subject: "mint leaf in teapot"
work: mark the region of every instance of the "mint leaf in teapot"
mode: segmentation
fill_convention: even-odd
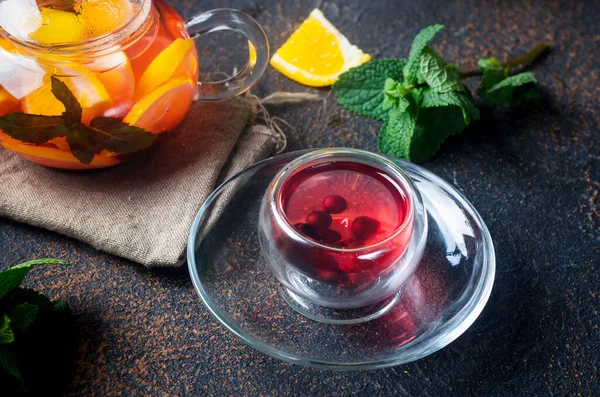
[[[65,107],[65,112],[63,112],[63,116],[65,123],[72,124],[80,123],[82,118],[82,108],[75,97],[70,90],[67,85],[58,78],[52,77],[51,79],[52,93]]]
[[[100,141],[101,147],[112,152],[123,154],[135,153],[135,152],[149,148],[157,138],[157,136],[148,132],[141,128],[129,125],[116,118],[104,117],[97,117],[91,121],[90,128],[96,133],[97,141]]]
[[[12,113],[0,117],[0,129],[6,134],[17,140],[27,143],[38,145],[48,142],[54,138],[66,136],[68,129],[63,116],[52,116],[34,115],[22,113]]]
[[[441,29],[443,25],[433,25],[424,29],[415,37],[410,50],[408,60],[395,60],[391,59],[375,60],[341,74],[332,88],[341,106],[364,116],[384,121],[378,137],[378,147],[382,153],[404,158],[416,162],[425,161],[437,152],[447,137],[460,133],[473,122],[479,119],[480,114],[470,91],[462,82],[466,78],[483,76],[477,92],[488,103],[507,107],[516,106],[525,101],[539,98],[537,81],[531,71],[510,76],[511,68],[530,64],[551,47],[542,42],[529,52],[509,62],[501,63],[494,58],[479,60],[479,70],[463,71],[446,60],[428,44]]]
[[[96,154],[104,150],[119,154],[128,154],[149,148],[158,136],[141,128],[127,124],[116,118],[100,116],[92,119],[89,126],[82,123],[82,108],[77,99],[65,83],[52,75],[51,82],[53,95],[64,105],[65,110],[61,116],[51,116],[20,113],[12,113],[0,117],[0,130],[11,137],[27,144],[40,145],[47,143],[55,138],[64,137],[69,145],[71,152],[81,163],[90,164]]]

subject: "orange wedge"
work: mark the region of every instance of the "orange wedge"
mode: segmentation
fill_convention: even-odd
[[[113,106],[111,99],[106,89],[97,76],[87,74],[86,76],[66,77],[62,77],[59,79],[65,83],[77,99],[83,110],[82,123],[87,124],[95,117],[102,115]],[[30,94],[24,97],[22,101],[23,109],[25,113],[45,115],[61,115],[65,110],[64,106],[54,95],[51,90],[51,82],[49,76],[44,76],[44,85]]]
[[[134,105],[130,112],[123,120],[124,122],[144,129],[155,134],[158,134],[164,131],[169,131],[176,127],[182,120],[191,104],[196,91],[196,82],[189,78],[179,78],[168,82],[151,92]]]
[[[0,116],[2,116],[19,111],[21,107],[21,103],[6,90],[0,85]]]
[[[0,133],[0,145],[26,159],[42,165],[54,168],[77,170],[103,168],[116,165],[122,162],[120,159],[96,154],[90,164],[83,164],[69,152],[62,151],[56,148],[48,146],[36,146],[22,143],[7,136],[7,135]]]
[[[137,83],[134,95],[134,103],[147,95],[161,85],[171,79],[195,48],[193,39],[186,39],[179,38],[174,41],[153,60],[141,76]]]
[[[320,10],[315,9],[286,42],[273,56],[270,63],[277,70],[291,79],[305,85],[312,86],[327,86],[333,84],[340,74],[353,67],[361,65],[369,61],[371,57],[352,44],[328,21]]]

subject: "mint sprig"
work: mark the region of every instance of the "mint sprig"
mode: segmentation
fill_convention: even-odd
[[[20,395],[27,392],[33,395],[51,395],[54,388],[60,386],[59,378],[68,373],[67,366],[71,359],[69,353],[72,349],[72,329],[69,309],[65,301],[53,301],[33,290],[19,287],[27,274],[33,267],[44,265],[67,265],[66,261],[55,259],[39,259],[14,266],[0,272],[0,386],[0,390],[7,395]],[[43,378],[44,382],[38,382]]]
[[[483,76],[481,83],[476,92],[489,104],[506,107],[515,107],[528,100],[539,100],[540,96],[536,78],[532,72],[525,72],[514,75],[510,75],[510,66],[504,66],[495,58],[483,58],[478,61],[478,65],[481,69]]]
[[[65,83],[52,75],[51,82],[53,95],[64,105],[65,111],[59,116],[51,116],[27,114],[19,112],[5,115],[0,117],[0,130],[13,138],[25,143],[36,145],[42,145],[58,137],[64,137],[69,145],[71,152],[79,161],[85,164],[90,164],[95,155],[104,150],[120,154],[129,154],[146,149],[152,145],[157,138],[157,136],[141,128],[124,123],[120,119],[102,116],[92,119],[89,126],[82,123],[82,109],[76,98]]]
[[[536,77],[530,72],[511,75],[511,68],[529,63],[550,48],[545,44],[540,44],[534,50],[512,61],[502,64],[494,58],[479,59],[480,70],[465,72],[447,61],[428,45],[439,31],[443,29],[443,25],[433,25],[424,29],[415,37],[407,60],[377,59],[342,74],[333,86],[338,102],[345,108],[367,117],[384,121],[378,140],[379,149],[382,153],[404,158],[417,162],[425,161],[438,151],[445,139],[452,135],[459,134],[469,125],[480,118],[480,113],[468,88],[461,81],[467,77],[483,76],[477,92],[482,99],[490,104],[508,107],[517,106],[526,101],[540,99]]]
[[[388,109],[384,108],[383,100],[385,99],[383,88],[388,78],[402,82],[404,81],[402,70],[407,60],[383,59],[381,60],[375,59],[360,67],[354,68],[339,76],[338,82],[333,86],[339,103],[347,109],[364,116],[379,120],[386,120],[388,116]]]

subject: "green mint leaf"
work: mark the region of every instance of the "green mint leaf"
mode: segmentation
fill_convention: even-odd
[[[464,91],[464,87],[461,81],[460,70],[455,66],[447,63],[433,51],[427,49],[421,54],[420,63],[420,72],[423,79],[431,88],[433,90],[440,93],[452,91]]]
[[[20,381],[21,385],[23,384],[23,377],[18,365],[18,358],[13,350],[9,349],[4,346],[0,346],[0,368],[13,377]]]
[[[429,88],[424,88],[421,93],[421,100],[420,107],[425,108],[444,107],[453,106],[457,107],[462,111],[464,123],[467,125],[473,121],[478,120],[480,116],[480,112],[466,92],[456,92],[452,91],[443,93],[436,92]]]
[[[70,315],[71,311],[66,301],[62,300],[52,301],[52,311],[63,315]]]
[[[385,110],[388,110],[394,107],[399,107],[403,112],[410,105],[409,101],[405,97],[409,92],[402,83],[398,82],[391,78],[387,78],[384,87],[384,100],[381,107]]]
[[[481,85],[478,89],[478,94],[489,104],[507,107],[515,107],[526,101],[530,101],[539,100],[540,96],[539,90],[537,84],[537,80],[532,72],[526,72],[511,76],[504,79],[487,89]]]
[[[20,288],[13,289],[6,297],[7,303],[7,307],[11,307],[16,306],[20,304],[27,303],[35,305],[41,310],[52,303],[47,297],[32,289],[18,287]]]
[[[364,65],[350,69],[350,70],[340,75],[338,81],[334,83],[332,87],[339,103],[343,107],[358,114],[378,120],[384,120],[388,118],[389,109],[384,109],[383,105],[384,97],[383,90],[387,77],[399,82],[403,82],[402,70],[406,62],[405,60],[385,59],[375,59]]]
[[[30,269],[39,265],[67,265],[68,262],[56,259],[39,259],[17,265],[0,272],[0,298],[4,297],[11,290],[19,286]]]
[[[405,158],[410,160],[411,158],[410,154],[411,144],[416,125],[416,118],[411,110],[403,111],[398,108],[395,108],[390,111],[388,122],[384,124],[385,129],[379,133],[386,135],[380,139],[380,146],[384,146],[386,150],[386,153],[390,153],[397,157]]]
[[[51,76],[52,94],[64,105],[66,110],[63,114],[66,123],[71,124],[76,124],[81,122],[82,116],[82,109],[76,98],[65,83],[53,76]]]
[[[149,148],[157,139],[157,135],[150,133],[143,129],[124,123],[118,119],[106,117],[97,117],[91,121],[90,126],[96,133],[95,141],[100,143],[102,149],[105,149],[115,153],[126,154],[132,153]]]
[[[65,112],[60,116],[49,116],[14,113],[0,117],[0,129],[13,138],[23,142],[38,145],[45,143],[56,137],[65,137],[72,153],[79,161],[85,164],[90,164],[93,160],[94,156],[105,149],[115,153],[128,154],[146,149],[152,145],[158,136],[139,128],[129,125],[116,118],[98,117],[92,120],[89,127],[81,123],[82,109],[76,98],[65,83],[55,77],[51,77],[52,93],[65,107]]]
[[[10,318],[6,315],[4,315],[2,319],[1,321],[0,319],[0,344],[9,344],[13,342],[14,340],[14,334],[12,329],[10,325],[12,323],[11,322]]]
[[[71,126],[67,135],[67,142],[73,155],[83,164],[91,164],[95,154],[100,152],[101,149],[96,147],[99,142],[94,141],[95,133],[90,128],[83,124],[76,124]]]
[[[14,329],[18,331],[24,331],[29,328],[36,318],[39,310],[39,308],[37,305],[28,303],[23,303],[16,306],[11,310],[10,317]]]
[[[0,129],[5,133],[13,138],[23,142],[38,145],[45,143],[56,137],[63,137],[67,135],[68,129],[65,125],[65,119],[61,116],[49,116],[33,115],[21,113],[12,113],[0,117]]]
[[[509,68],[502,65],[497,59],[492,57],[493,58],[483,58],[479,59],[478,64],[483,73],[483,78],[480,86],[483,90],[487,90],[507,77],[509,73]]]
[[[422,89],[420,106],[415,131],[410,148],[410,160],[416,162],[425,161],[438,151],[442,144],[449,136],[461,133],[471,122],[479,118],[479,112],[466,93],[460,92],[438,93],[429,88]]]
[[[403,69],[403,74],[406,81],[412,85],[417,85],[419,81],[420,58],[422,53],[430,42],[438,32],[442,30],[445,26],[437,24],[425,28],[419,32],[413,41],[410,51],[408,60]]]
[[[387,131],[389,122],[388,118],[384,123],[378,135],[378,148],[381,153],[386,155],[393,154],[390,146],[388,142],[387,141]]]
[[[67,136],[67,140],[74,156],[81,162],[88,165],[93,160],[94,155],[105,149],[115,153],[124,154],[132,153],[149,148],[154,143],[158,136],[142,129],[122,122],[119,119],[107,117],[97,117],[92,120],[89,127],[82,124],[72,126],[71,131]]]

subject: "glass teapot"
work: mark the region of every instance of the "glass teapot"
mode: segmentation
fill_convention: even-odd
[[[0,145],[27,159],[46,166],[65,169],[89,169],[113,166],[129,159],[135,154],[150,147],[159,135],[176,127],[184,117],[193,100],[220,100],[242,93],[251,87],[263,73],[268,63],[269,47],[263,29],[249,16],[234,9],[216,9],[196,16],[185,22],[177,12],[162,0],[0,0]],[[198,82],[199,64],[194,40],[209,32],[232,29],[248,38],[249,58],[245,68],[232,77],[216,82]]]

